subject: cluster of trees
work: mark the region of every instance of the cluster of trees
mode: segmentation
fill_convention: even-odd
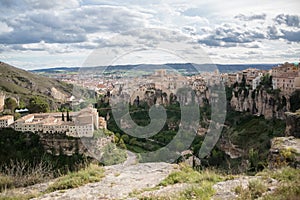
[[[66,121],[64,120],[68,121],[72,121],[72,119],[70,115],[69,116],[69,111],[67,110],[66,120],[65,117],[65,116],[63,112],[62,113],[62,121]]]
[[[17,100],[15,98],[9,97],[5,99],[4,105],[4,109],[7,109],[11,111],[11,113],[14,113],[16,108],[28,108],[28,110],[32,113],[49,112],[50,110],[50,106],[47,100],[43,97],[38,96],[34,96],[29,99],[28,103],[26,103],[23,101],[17,102]]]

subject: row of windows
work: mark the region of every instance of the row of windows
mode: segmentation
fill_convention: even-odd
[[[282,79],[276,79],[278,80],[274,79],[278,82],[282,81],[280,80]],[[290,83],[295,81],[292,79],[289,80]],[[285,79],[283,79],[282,82],[285,82]]]

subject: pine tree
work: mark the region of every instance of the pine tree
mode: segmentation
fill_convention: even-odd
[[[70,121],[69,111],[67,111],[67,121]]]

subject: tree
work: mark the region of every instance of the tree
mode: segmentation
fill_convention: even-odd
[[[44,99],[40,97],[36,96],[32,97],[29,101],[29,103],[28,108],[31,113],[38,113],[42,112],[43,113],[48,112],[50,111],[50,107],[48,102]]]
[[[272,76],[271,76],[268,74],[264,75],[262,78],[261,76],[261,80],[260,85],[264,86],[265,89],[272,89]]]
[[[14,111],[18,106],[16,101],[14,101],[16,100],[12,98],[9,98],[5,99],[5,101],[4,108],[7,109],[11,110],[13,113]]]
[[[62,121],[65,121],[64,114],[63,112],[62,115]]]
[[[246,78],[244,74],[242,77],[242,78],[241,82],[240,87],[245,88],[246,84]]]
[[[300,90],[295,90],[297,91],[293,92],[290,98],[291,111],[294,112],[299,109],[300,109],[300,103],[299,105],[300,99]]]
[[[250,171],[254,171],[256,172],[258,168],[259,162],[259,156],[258,151],[253,149],[252,147],[249,151],[249,155],[250,167]]]
[[[72,121],[70,119],[69,112],[67,109],[67,121]]]
[[[129,136],[126,134],[125,134],[121,136],[121,139],[126,143],[130,142],[129,141]]]

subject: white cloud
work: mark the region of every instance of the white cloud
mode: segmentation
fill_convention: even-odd
[[[51,65],[61,65],[62,62],[57,62],[63,58],[69,59],[68,64],[73,65],[78,65],[78,58],[87,57],[91,51],[97,47],[110,48],[118,52],[129,47],[133,41],[145,46],[153,47],[160,43],[172,43],[181,42],[187,39],[199,42],[195,48],[202,48],[218,62],[227,63],[258,61],[259,62],[270,61],[272,57],[283,62],[287,59],[295,59],[299,54],[299,48],[292,51],[285,51],[291,46],[299,46],[300,38],[299,16],[298,12],[299,2],[291,0],[287,1],[228,1],[214,0],[209,2],[194,0],[187,2],[182,0],[150,1],[131,0],[127,1],[116,0],[112,1],[104,0],[82,0],[50,1],[28,0],[23,1],[13,0],[1,0],[0,5],[0,52],[2,61],[9,61],[14,58],[33,67],[41,63],[41,68],[46,63],[41,59],[33,60],[39,52],[44,58],[55,57],[60,59],[51,59]],[[193,53],[189,49],[185,49],[186,53]],[[111,41],[114,37],[122,40]],[[32,65],[28,64],[31,59]],[[22,58],[17,55],[21,54]]]
[[[4,34],[12,32],[13,30],[13,28],[8,26],[5,22],[0,22],[0,35],[6,33]]]

